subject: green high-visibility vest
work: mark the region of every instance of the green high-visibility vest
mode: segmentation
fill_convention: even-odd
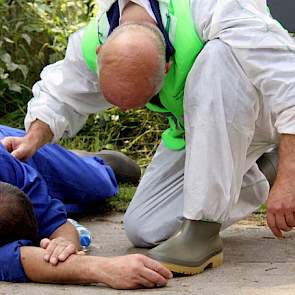
[[[197,57],[204,45],[197,33],[191,15],[190,4],[190,0],[170,0],[169,5],[160,1],[160,8],[163,21],[166,30],[172,38],[170,38],[175,50],[175,54],[171,58],[171,67],[166,77],[162,88],[159,94],[159,98],[162,106],[157,105],[150,102],[146,105],[150,110],[167,114],[170,127],[162,133],[162,138],[163,142],[166,147],[173,150],[180,150],[185,147],[184,116],[183,103],[185,82],[188,74],[192,67]],[[107,37],[109,26],[106,12],[97,19],[92,20],[85,29],[82,41],[82,50],[85,61],[89,69],[94,72],[97,72],[96,53],[96,46],[104,43]]]

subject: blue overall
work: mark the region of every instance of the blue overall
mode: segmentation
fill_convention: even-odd
[[[70,152],[55,144],[50,145],[46,145],[37,152],[32,158],[25,162],[22,162],[16,159],[0,144],[0,181],[12,184],[16,186],[26,193],[32,202],[38,223],[39,239],[48,237],[59,227],[66,222],[67,218],[66,209],[63,203],[74,204],[78,206],[85,206],[100,201],[117,193],[117,183],[112,169],[108,166],[104,164],[102,160],[96,157],[80,157]],[[28,281],[20,261],[20,253],[19,248],[22,246],[32,245],[32,241],[22,240],[10,243],[0,247],[0,281],[23,282]],[[23,131],[7,127],[0,125],[0,139],[7,136],[24,136]]]

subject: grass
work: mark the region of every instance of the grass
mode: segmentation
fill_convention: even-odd
[[[262,226],[266,225],[266,213],[267,211],[266,204],[262,204],[258,210],[253,214],[256,222],[259,225],[264,225]]]
[[[106,204],[108,208],[105,208],[108,210],[118,212],[125,212],[136,190],[136,187],[131,185],[123,184],[119,184],[119,194],[116,196],[106,201]]]
[[[265,215],[267,210],[266,205],[267,204],[262,204],[259,209],[256,213],[258,214]]]
[[[89,208],[87,208],[87,216],[94,216],[117,212],[123,213],[126,211],[129,204],[136,190],[136,187],[132,185],[126,184],[119,184],[119,193],[115,196],[105,200],[96,205]],[[68,215],[74,219],[78,218],[78,219],[84,216],[84,214],[80,215],[79,213],[72,213]]]

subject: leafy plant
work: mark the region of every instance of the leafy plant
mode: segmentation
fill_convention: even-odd
[[[37,0],[33,1],[12,0],[8,1],[0,1],[0,95],[1,99],[0,112],[0,119],[1,123],[10,123],[17,127],[22,126],[21,122],[25,113],[25,106],[27,102],[31,97],[31,89],[33,84],[39,79],[39,75],[43,67],[48,64],[63,58],[66,47],[68,36],[86,23],[91,15],[94,7],[94,0],[84,0],[75,1],[57,0],[53,1]]]

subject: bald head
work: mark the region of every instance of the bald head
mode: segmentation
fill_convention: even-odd
[[[108,102],[123,109],[135,108],[144,106],[160,89],[164,79],[165,73],[165,43],[162,38],[161,33],[156,26],[148,23],[141,24],[131,23],[126,23],[118,27],[112,34],[101,48],[98,55],[99,69],[99,81],[102,93]]]

